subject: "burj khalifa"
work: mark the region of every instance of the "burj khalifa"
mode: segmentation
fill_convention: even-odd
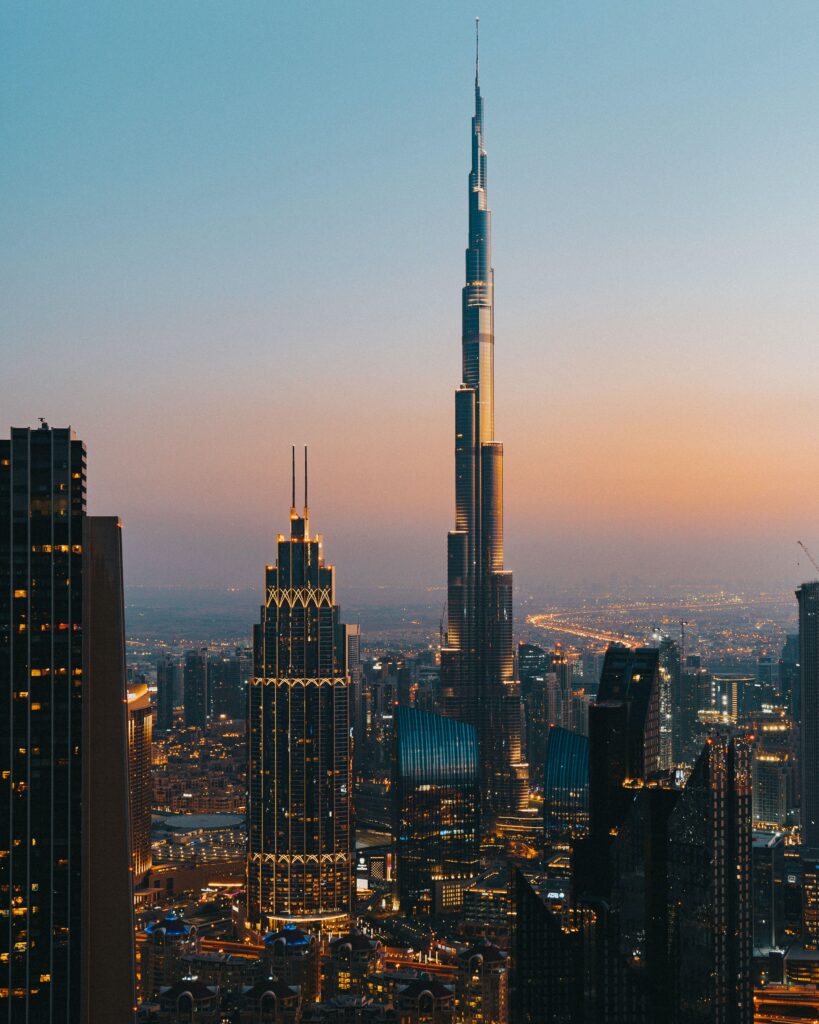
[[[486,152],[484,145],[484,107],[480,87],[476,21],[475,111],[472,121],[472,164],[469,176],[469,243],[466,252],[466,280],[462,293],[462,383],[455,395],[455,469],[456,527],[448,535],[448,608],[446,645],[441,652],[442,689],[446,714],[476,726],[480,743],[483,828],[488,831],[499,814],[524,810],[528,802],[528,767],[522,754],[522,711],[513,642],[512,573],[504,569],[503,530],[503,446],[494,438],[494,273],[491,263],[491,214],[487,204]]]

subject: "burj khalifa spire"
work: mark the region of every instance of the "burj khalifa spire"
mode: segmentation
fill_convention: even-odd
[[[446,713],[476,726],[481,748],[483,809],[485,828],[490,828],[498,813],[525,809],[528,801],[528,767],[521,756],[522,712],[513,645],[512,573],[504,569],[503,536],[503,446],[494,439],[494,274],[491,264],[491,215],[487,200],[487,167],[484,143],[484,106],[480,88],[476,22],[475,111],[472,121],[472,164],[469,176],[469,233],[466,254],[466,279],[462,294],[462,383],[455,396],[455,466],[456,528],[448,534],[448,611],[446,647],[442,650],[442,686]]]

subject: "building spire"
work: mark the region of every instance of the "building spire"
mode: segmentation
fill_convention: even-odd
[[[307,518],[308,510],[308,448],[306,444],[304,447],[304,500],[305,518]]]
[[[475,83],[476,91],[479,87],[479,17],[475,17],[475,40],[476,44],[475,65]]]

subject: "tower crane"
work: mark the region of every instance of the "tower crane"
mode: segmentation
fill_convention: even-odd
[[[813,566],[819,574],[819,566],[807,547],[801,540],[798,540],[797,543],[803,550]]]

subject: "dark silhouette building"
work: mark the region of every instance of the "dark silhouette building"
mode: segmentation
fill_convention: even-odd
[[[129,1020],[134,1001],[133,944],[125,694],[125,670],[120,527],[117,519],[86,516],[86,450],[70,429],[50,429],[44,422],[40,429],[14,428],[9,441],[0,441],[0,693],[5,711],[0,722],[0,816],[5,825],[0,851],[0,912],[6,923],[0,931],[0,1021],[74,1024],[100,1020],[103,1004],[110,1019]]]
[[[819,582],[808,582],[801,585],[796,592],[799,608],[800,717],[801,731],[801,810],[802,840],[804,845],[813,848],[819,847]]]
[[[187,728],[195,727],[204,730],[207,726],[209,718],[208,665],[208,654],[207,649],[186,652],[184,660],[183,680],[184,722]]]
[[[521,869],[513,868],[513,900],[515,909],[513,943],[514,978],[510,1020],[518,1024],[574,1024],[594,1019],[593,985],[594,969],[594,940],[596,917],[593,909],[565,906],[549,906],[537,888]]]
[[[295,509],[295,472],[289,536],[278,535],[276,564],[266,566],[265,594],[260,623],[254,626],[254,671],[249,694],[248,833],[247,892],[249,921],[256,930],[269,931],[287,922],[318,923],[349,916],[352,896],[351,763],[349,684],[346,631],[334,596],[335,568],[325,563],[320,535],[311,534],[307,496],[305,451],[305,504],[302,516]]]
[[[493,270],[491,264],[491,216],[487,202],[486,152],[484,146],[484,113],[476,60],[475,113],[472,122],[472,166],[469,178],[469,243],[466,252],[466,281],[462,294],[462,356],[463,382],[455,397],[456,528],[448,534],[448,617],[446,647],[442,650],[441,679],[445,714],[475,726],[479,738],[484,827],[490,829],[497,814],[525,810],[528,805],[528,774],[522,751],[522,708],[516,675],[513,639],[512,574],[504,569],[503,532],[503,447],[494,437],[494,382]]]
[[[397,707],[393,743],[392,791],[397,859],[398,890],[403,911],[411,915],[458,909],[461,905],[463,888],[479,872],[479,775],[477,734],[471,725],[413,708]]]
[[[676,1024],[751,1024],[753,1013],[751,968],[752,952],[752,856],[750,750],[748,742],[725,731],[710,736],[669,819],[668,834],[669,924],[672,1021]]]
[[[173,725],[174,710],[176,706],[178,692],[180,688],[179,681],[180,667],[177,659],[170,655],[166,655],[157,662],[157,715],[156,724],[157,730],[166,731],[170,730]]]

